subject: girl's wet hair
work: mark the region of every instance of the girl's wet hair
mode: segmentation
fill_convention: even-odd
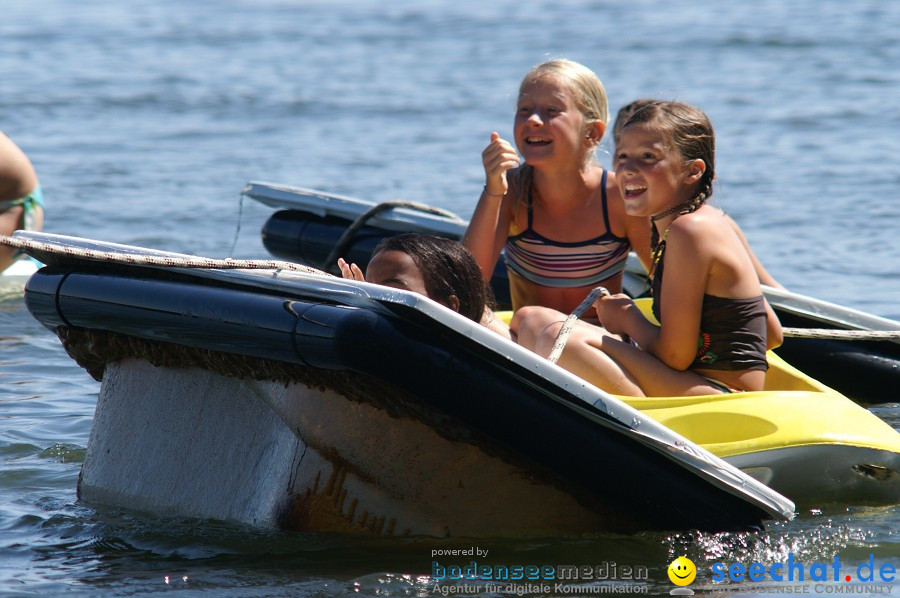
[[[588,124],[599,121],[607,124],[609,120],[609,113],[607,96],[603,85],[598,76],[591,70],[580,63],[565,59],[555,59],[540,64],[534,67],[524,76],[519,89],[519,95],[523,92],[526,85],[540,80],[546,77],[553,77],[569,85],[573,94],[575,101]]]
[[[373,256],[384,251],[398,251],[409,255],[422,275],[428,297],[449,307],[449,298],[454,294],[459,302],[458,313],[477,322],[481,320],[485,307],[493,307],[493,297],[478,265],[471,253],[460,243],[446,238],[417,233],[407,233],[380,240],[373,252]]]
[[[648,105],[660,101],[650,98],[640,98],[622,106],[618,111],[612,130],[613,136],[614,148],[618,148],[622,129],[630,117],[638,110]]]
[[[683,158],[686,162],[698,159],[703,160],[706,167],[697,187],[697,192],[690,202],[679,211],[679,215],[690,213],[699,209],[713,193],[713,182],[715,178],[715,137],[713,127],[707,115],[698,108],[686,103],[674,101],[654,101],[636,109],[624,123],[623,128],[637,124],[647,124],[660,129],[670,144]],[[659,241],[659,236],[655,226],[651,224],[651,245],[655,250]]]
[[[527,85],[545,78],[554,78],[568,85],[585,122],[585,132],[594,122],[602,122],[605,126],[609,120],[609,112],[608,101],[604,86],[599,78],[592,70],[577,62],[565,59],[553,59],[535,66],[523,77],[519,90],[520,97]],[[524,163],[509,173],[515,178],[516,184],[515,205],[529,202],[533,175],[533,167]],[[595,144],[599,144],[601,140],[596,138]]]

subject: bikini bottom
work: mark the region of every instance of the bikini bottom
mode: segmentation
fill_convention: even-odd
[[[0,200],[0,213],[4,212],[10,209],[21,206],[23,209],[22,221],[24,230],[35,230],[36,207],[40,207],[43,209],[44,204],[42,191],[39,184],[31,192],[20,198],[4,200]],[[17,250],[12,257],[14,261],[26,255],[22,250]]]
[[[723,394],[735,393],[744,392],[743,390],[732,387],[720,381],[710,377],[702,376],[710,385],[722,391]]]
[[[24,230],[34,230],[35,214],[37,206],[43,208],[44,204],[42,190],[39,184],[34,190],[24,196],[19,198],[0,201],[0,213],[4,212],[14,207],[23,206],[23,216]]]

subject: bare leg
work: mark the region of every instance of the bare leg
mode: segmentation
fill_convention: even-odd
[[[596,326],[591,328],[583,327],[576,327],[572,329],[564,351],[557,362],[560,366],[601,389],[614,394],[629,396],[646,396],[635,377],[602,350],[603,343],[614,342],[622,343],[601,327]],[[539,337],[535,349],[537,353],[543,356],[549,356],[561,328],[561,323],[554,323],[545,328],[544,333]]]
[[[690,370],[682,371],[671,369],[652,355],[610,334],[598,326],[584,325],[573,328],[558,364],[581,378],[610,393],[628,396],[679,396],[721,394],[720,390],[712,385],[700,375]],[[532,307],[517,313],[511,324],[518,333],[518,343],[546,358],[549,354],[566,315],[546,308]]]
[[[601,350],[590,346],[590,338],[609,335],[602,327],[589,324],[579,323],[570,333],[566,348],[559,360],[558,365],[600,388],[615,394],[634,396],[643,396],[643,392],[634,377]],[[559,312],[546,308],[532,306],[519,310],[511,323],[512,328],[518,333],[518,343],[546,358],[549,356],[566,316]]]

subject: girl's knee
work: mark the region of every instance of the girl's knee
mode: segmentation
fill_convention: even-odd
[[[560,315],[557,311],[537,305],[526,305],[525,307],[521,307],[513,316],[509,323],[510,328],[514,330],[533,330],[546,327],[549,323],[554,321]]]
[[[550,322],[560,317],[565,318],[565,316],[554,310],[545,307],[531,305],[533,306],[525,306],[516,311],[511,321],[511,326],[527,326],[531,327],[543,323]]]
[[[564,320],[565,316],[554,310],[538,306],[526,306],[519,309],[513,317],[510,323],[510,329],[519,338],[519,342],[527,345],[532,347],[545,329],[554,322]]]

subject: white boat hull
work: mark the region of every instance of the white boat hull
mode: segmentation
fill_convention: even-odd
[[[369,404],[356,403],[328,389],[229,377],[199,368],[156,367],[141,359],[129,359],[107,365],[79,487],[81,499],[164,514],[236,521],[253,525],[305,531],[361,532],[392,535],[469,536],[535,535],[580,532],[618,526],[618,522],[604,522],[601,514],[583,508],[573,497],[473,445],[447,439],[425,424],[406,417],[396,417]]]

